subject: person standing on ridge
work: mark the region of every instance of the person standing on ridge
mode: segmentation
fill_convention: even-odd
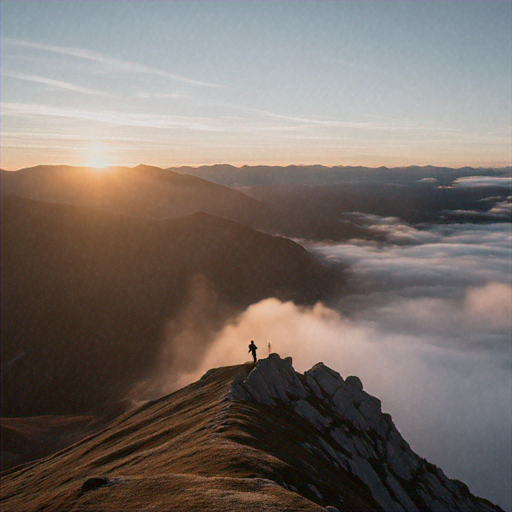
[[[249,345],[249,352],[251,352],[255,363],[256,363],[257,359],[256,355],[256,351],[258,347],[255,344],[253,340],[252,339]]]

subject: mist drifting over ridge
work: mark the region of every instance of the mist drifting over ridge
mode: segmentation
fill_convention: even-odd
[[[374,229],[385,227],[392,244],[355,240],[345,243],[309,243],[307,248],[331,265],[348,264],[349,284],[346,294],[327,306],[301,307],[269,298],[250,307],[216,334],[199,367],[182,372],[178,381],[181,386],[198,378],[209,368],[237,362],[246,355],[246,340],[255,339],[261,355],[266,355],[270,343],[271,350],[293,357],[295,367],[301,372],[320,360],[341,370],[343,376],[358,375],[368,391],[382,400],[384,410],[392,415],[398,427],[417,452],[442,467],[448,476],[466,481],[471,490],[496,502],[506,509],[510,506],[511,452],[511,370],[511,233],[509,224],[454,224],[419,230],[396,219],[381,219]]]

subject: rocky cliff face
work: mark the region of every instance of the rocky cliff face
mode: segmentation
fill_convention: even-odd
[[[307,421],[316,435],[302,443],[307,451],[320,456],[339,469],[352,473],[368,488],[374,500],[385,510],[413,512],[421,510],[444,511],[473,511],[500,510],[496,506],[471,494],[467,486],[461,482],[447,478],[443,471],[414,453],[395,427],[390,415],[382,412],[380,400],[366,393],[359,378],[351,376],[344,379],[336,372],[320,362],[302,375],[294,371],[291,358],[282,359],[276,354],[271,354],[268,359],[261,360],[249,373],[241,374],[233,381],[228,395],[230,400],[253,402],[287,409]],[[344,503],[343,491],[337,496],[327,496],[312,471],[311,476],[311,488],[324,503]]]

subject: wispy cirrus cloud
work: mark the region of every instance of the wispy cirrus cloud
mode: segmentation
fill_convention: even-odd
[[[27,48],[59,54],[77,58],[104,65],[114,71],[121,71],[154,75],[193,85],[205,87],[219,87],[221,85],[192,79],[149,66],[135,63],[111,57],[99,52],[78,48],[58,46],[6,37],[2,39],[2,44]]]
[[[23,116],[42,116],[78,119],[105,123],[120,126],[144,127],[169,129],[174,128],[183,128],[204,131],[229,131],[244,132],[294,130],[308,127],[307,122],[303,125],[269,125],[267,121],[256,120],[252,117],[208,116],[203,116],[150,113],[146,114],[137,112],[115,111],[103,109],[99,110],[91,110],[82,108],[62,107],[33,103],[1,102],[2,115]]]
[[[2,115],[25,116],[41,116],[67,118],[84,120],[105,123],[120,126],[126,126],[156,128],[185,128],[206,131],[220,131],[224,129],[217,118],[160,114],[147,114],[111,111],[105,110],[98,111],[73,108],[63,108],[39,104],[32,104],[8,102],[2,102],[1,107]]]
[[[2,75],[8,77],[22,80],[30,82],[37,83],[71,91],[83,94],[106,97],[113,96],[110,94],[99,90],[82,87],[71,83],[39,76],[8,70],[2,70]]]
[[[189,95],[183,92],[160,93],[142,92],[134,93],[136,97],[144,99],[170,99],[185,98]]]
[[[26,138],[44,140],[52,139],[65,140],[77,140],[81,141],[86,140],[91,140],[95,141],[98,139],[98,135],[91,135],[65,132],[67,133],[46,133],[15,131],[8,131],[2,130],[2,138],[14,138],[19,139]],[[150,139],[141,137],[119,136],[101,135],[101,141],[123,141],[132,142],[149,141]]]
[[[297,116],[283,114],[279,114],[274,112],[254,108],[239,106],[243,110],[257,114],[264,117],[297,123],[301,123],[305,125],[312,125],[332,127],[351,128],[382,131],[392,131],[411,130],[411,124],[399,124],[395,122],[389,123],[361,122],[319,117]]]

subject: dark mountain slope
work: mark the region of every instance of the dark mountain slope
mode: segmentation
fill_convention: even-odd
[[[165,218],[182,216],[201,211],[220,215],[233,209],[244,209],[254,213],[255,209],[264,210],[267,206],[273,214],[277,210],[271,205],[265,205],[234,190],[214,184],[202,179],[173,172],[151,166],[141,165],[133,168],[123,167],[114,167],[100,171],[84,167],[60,166],[46,166],[42,165],[13,172],[2,172],[2,193],[57,203],[81,205],[136,216],[152,218]]]
[[[323,236],[326,227],[310,219],[299,212],[292,214],[276,205],[259,201],[240,192],[196,177],[178,173],[151,166],[141,165],[133,168],[115,167],[100,172],[91,168],[64,166],[40,166],[12,172],[1,172],[2,195],[10,195],[63,204],[80,205],[136,217],[159,219],[172,218],[203,212],[226,218],[273,234],[277,233],[291,237],[313,237],[317,231]],[[328,234],[339,237],[352,236],[356,228],[345,223],[328,229]]]
[[[81,207],[44,203],[25,199],[4,197],[2,202],[2,413],[6,416],[80,413],[123,395],[127,387],[152,369],[166,326],[170,321],[177,320],[197,287],[206,290],[211,329],[220,328],[227,315],[271,295],[300,303],[311,303],[321,298],[334,278],[315,261],[306,250],[287,239],[276,238],[224,219],[202,214],[161,222],[127,217]]]
[[[95,430],[104,427],[104,420],[99,421],[95,416],[44,416],[21,418],[0,418],[1,428],[1,455],[2,471],[20,464],[41,458],[66,447],[82,439]]]
[[[344,379],[321,363],[302,375],[293,370],[290,359],[281,360],[277,354],[256,363],[210,370],[201,380],[165,397],[127,413],[110,424],[105,430],[38,462],[4,474],[2,480],[2,508],[5,512],[18,510],[117,511],[156,510],[160,511],[314,511],[318,510],[361,511],[393,510],[400,511],[499,511],[499,507],[472,495],[464,484],[447,478],[441,470],[416,455],[396,429],[390,416],[381,412],[379,400],[365,393],[357,377]]]

